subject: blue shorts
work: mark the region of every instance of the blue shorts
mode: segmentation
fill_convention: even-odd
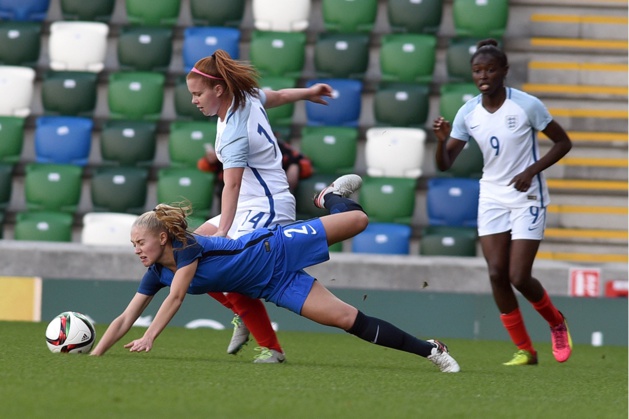
[[[277,227],[274,233],[275,238],[274,243],[279,247],[274,251],[278,252],[274,275],[262,291],[261,298],[301,315],[301,309],[313,285],[315,278],[306,273],[303,269],[329,260],[329,252],[326,233],[320,220],[317,218]]]

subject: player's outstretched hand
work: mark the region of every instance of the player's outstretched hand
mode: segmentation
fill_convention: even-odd
[[[322,83],[318,83],[308,88],[307,100],[321,104],[326,105],[329,103],[325,99],[325,97],[332,97],[333,93],[333,89],[330,85]]]
[[[148,352],[151,350],[153,342],[149,339],[145,337],[142,337],[131,342],[123,346],[128,349],[132,352]]]
[[[434,120],[433,125],[433,130],[436,136],[439,141],[446,141],[450,134],[451,128],[449,121],[446,120],[441,116]]]

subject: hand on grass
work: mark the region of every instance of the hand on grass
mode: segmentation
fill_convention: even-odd
[[[133,341],[129,343],[124,346],[125,348],[129,348],[130,352],[150,352],[153,343],[151,339],[144,337]]]

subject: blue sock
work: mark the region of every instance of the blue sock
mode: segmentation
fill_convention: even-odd
[[[324,199],[324,207],[329,210],[330,214],[345,212],[355,210],[359,210],[364,212],[363,208],[356,202],[348,198],[332,193],[328,193]]]

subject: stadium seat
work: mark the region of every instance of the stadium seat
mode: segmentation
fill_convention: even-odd
[[[295,106],[295,102],[291,103],[287,103],[281,106],[270,108],[265,108],[266,113],[269,121],[274,130],[279,129],[282,127],[290,127],[293,121],[293,117]],[[262,77],[259,82],[260,87],[264,90],[280,90],[280,89],[297,87],[297,80],[289,77]]]
[[[14,165],[7,163],[0,163],[0,213],[4,214],[9,205],[11,200],[13,177],[13,171]]]
[[[382,81],[412,82],[423,82],[427,83],[432,82],[436,58],[436,36],[428,34],[404,34],[394,33],[382,35],[379,60]]]
[[[72,242],[73,215],[68,213],[49,211],[21,212],[16,214],[16,220],[14,228],[14,239],[24,241],[40,241],[63,242]]]
[[[502,38],[505,32],[507,26],[509,11],[509,0],[453,0],[452,7],[452,15],[454,23],[454,28],[457,35],[485,38],[489,37]]]
[[[459,109],[469,100],[480,94],[479,90],[474,83],[445,83],[440,86],[439,107],[440,115],[452,123]]]
[[[133,214],[110,212],[90,212],[85,214],[82,219],[81,243],[89,245],[107,245],[130,246],[130,240],[131,228],[138,216]]]
[[[83,166],[87,165],[91,148],[92,139],[93,121],[91,118],[67,116],[41,116],[36,119],[34,139],[35,159],[37,163],[68,164]]]
[[[306,34],[301,32],[252,31],[249,55],[250,61],[263,77],[276,76],[299,78],[301,77],[305,61],[306,49]]]
[[[114,212],[140,214],[144,211],[147,197],[148,181],[148,169],[137,167],[103,167],[97,169],[91,178],[90,186],[92,207],[94,211],[101,212]]]
[[[41,22],[46,19],[50,3],[50,0],[0,0],[0,20],[23,21],[36,21]]]
[[[169,204],[186,201],[192,204],[193,211],[192,215],[196,217],[208,217],[212,206],[214,192],[215,174],[208,172],[203,172],[195,168],[163,168],[158,171],[157,186],[157,201],[160,203],[167,203]]]
[[[170,128],[168,140],[168,148],[171,167],[181,167],[196,168],[198,160],[205,155],[205,145],[210,144],[214,145],[217,130],[216,123],[201,121],[175,121],[170,124]]]
[[[314,64],[317,77],[338,78],[353,78],[362,79],[367,71],[369,60],[369,45],[370,39],[369,34],[355,33],[330,33],[324,32],[319,35],[314,47]]]
[[[38,64],[41,46],[41,30],[42,24],[38,22],[0,21],[0,65],[25,66],[34,67]]]
[[[408,178],[378,177],[367,176],[363,179],[363,183],[359,197],[359,201],[372,221],[381,222],[404,224],[411,224],[415,206],[416,180]]]
[[[163,104],[164,94],[165,76],[163,73],[149,72],[123,72],[110,73],[108,88],[108,103],[111,118],[141,119],[156,120],[160,118]]]
[[[380,254],[399,255],[408,255],[410,251],[410,241],[412,230],[409,225],[390,223],[371,222],[364,231],[352,238],[352,253]]]
[[[441,23],[443,11],[443,0],[387,0],[387,16],[392,32],[423,33],[436,34],[439,30]]]
[[[420,128],[424,126],[428,117],[430,98],[430,85],[422,83],[384,83],[379,86],[376,91],[373,98],[373,108],[376,125],[402,127],[411,127]]]
[[[297,219],[308,219],[325,215],[329,212],[326,210],[315,207],[313,201],[313,197],[335,180],[338,176],[335,174],[314,174],[310,177],[305,179],[301,179],[295,192]]]
[[[484,162],[483,155],[476,141],[472,137],[463,148],[450,168],[445,171],[438,171],[436,176],[443,177],[470,178],[481,179],[483,172]]]
[[[119,64],[121,70],[144,71],[159,71],[163,72],[167,71],[171,61],[173,40],[173,29],[166,27],[154,27],[132,26],[122,29],[118,37],[117,50],[117,56]]]
[[[138,166],[143,167],[151,165],[155,157],[157,138],[157,122],[136,120],[132,121],[122,120],[109,120],[104,123],[101,131],[100,142],[101,157],[104,164],[115,164],[123,166]]]
[[[0,116],[0,162],[13,164],[20,162],[24,141],[24,128],[26,119],[24,118],[8,116]]]
[[[198,26],[224,26],[239,27],[244,15],[246,0],[190,0],[190,11],[193,23]]]
[[[307,126],[302,128],[301,132],[300,151],[311,160],[315,173],[324,174],[334,174],[339,175],[344,174],[353,173],[357,156],[358,142],[358,129],[350,127],[335,127],[329,126],[309,127]]]
[[[391,127],[373,127],[368,129],[366,133],[365,158],[367,174],[374,177],[394,177],[418,179],[423,173],[422,167],[425,151],[426,133],[423,129],[417,128]]]
[[[162,0],[158,1],[150,0],[125,0],[126,12],[128,21],[132,24],[147,26],[176,26],[180,12],[181,0]]]
[[[425,256],[465,256],[472,257],[477,256],[477,233],[475,228],[455,227],[446,227],[428,226],[422,230],[422,232],[419,243],[419,254]]]
[[[76,212],[81,195],[83,167],[75,165],[65,164],[48,164],[30,163],[25,166],[24,189],[26,204],[27,209],[33,211],[57,211],[73,213]]]
[[[192,102],[192,96],[188,89],[186,82],[186,75],[181,76],[176,78],[174,88],[174,105],[176,116],[180,119],[207,121],[208,117],[204,115]],[[217,118],[213,117],[211,118],[215,119]]]
[[[476,50],[476,45],[480,38],[459,36],[460,37],[453,37],[449,39],[446,54],[446,68],[449,82],[472,82],[471,59]]]
[[[50,24],[49,48],[49,65],[52,70],[61,71],[88,71],[97,73],[103,70],[107,47],[107,38],[109,31],[108,24],[101,22],[69,21],[57,21]]]
[[[35,70],[29,67],[17,66],[0,66],[0,115],[8,116],[25,117],[29,116],[31,112],[31,103],[33,96],[35,80],[36,75]]]
[[[437,226],[441,225],[450,226],[473,227],[477,226],[477,219],[479,196],[479,180],[467,178],[432,178],[428,181],[426,197],[426,203],[429,225]]]
[[[240,55],[239,47],[241,35],[240,30],[236,28],[222,27],[189,27],[184,30],[182,51],[184,70],[187,73],[193,68],[197,61],[213,54],[216,50],[221,49],[225,51],[234,59],[239,59]]]
[[[92,116],[95,109],[97,101],[98,75],[92,72],[58,71],[48,71],[44,76],[41,85],[41,95],[44,111],[48,114],[75,116]]]
[[[252,10],[255,30],[274,31],[298,32],[305,31],[309,26],[309,22],[311,11],[311,0],[252,0]]]
[[[308,101],[305,105],[307,121],[307,125],[316,126],[326,125],[333,126],[344,126],[357,127],[360,118],[362,101],[362,89],[363,85],[361,81],[348,79],[310,79],[306,84],[306,88],[318,83],[328,83],[333,89],[333,94],[331,98],[327,98],[328,104],[327,106]]]
[[[82,0],[61,0],[61,9],[64,20],[95,21],[109,22],[113,12],[116,0],[92,0],[88,1]]]
[[[322,0],[321,5],[325,32],[368,33],[372,31],[376,20],[378,9],[378,0]]]

